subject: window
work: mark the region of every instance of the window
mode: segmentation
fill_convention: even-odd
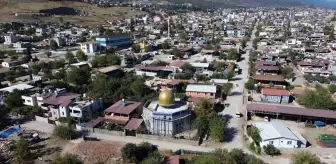
[[[287,141],[287,145],[292,145],[292,141]]]
[[[269,141],[269,144],[273,145],[274,141]]]
[[[64,115],[64,112],[62,112],[62,115]]]

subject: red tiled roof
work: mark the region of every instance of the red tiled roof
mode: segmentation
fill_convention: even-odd
[[[122,100],[119,100],[119,101],[115,103],[104,111],[105,113],[109,112],[123,114],[129,114],[135,110],[135,109],[141,105],[141,103],[139,102],[130,101],[126,101],[122,102]]]
[[[283,114],[297,115],[313,117],[322,118],[336,119],[336,111],[320,109],[313,109],[297,107],[286,106],[278,105],[261,104],[257,103],[252,103],[254,104],[247,104],[247,110],[250,111],[254,111],[271,112]]]
[[[71,103],[72,99],[76,98],[82,95],[74,93],[73,93],[63,93],[65,94],[58,95],[54,95],[47,98],[41,101],[44,103],[52,105],[59,105],[65,107],[69,105]]]
[[[176,61],[172,61],[169,65],[169,66],[176,67],[181,67],[186,63],[184,61],[178,60]]]
[[[271,81],[283,82],[285,81],[283,76],[281,75],[254,75],[253,78],[255,80]]]
[[[132,118],[127,124],[124,128],[130,130],[134,130],[138,129],[141,124],[143,121],[143,119],[140,119]]]
[[[279,67],[277,66],[270,66],[260,65],[256,65],[256,69],[259,70],[263,70],[274,71],[278,71],[279,69]]]
[[[288,90],[273,89],[269,88],[266,88],[262,89],[262,94],[265,95],[280,96],[289,96],[290,94]]]

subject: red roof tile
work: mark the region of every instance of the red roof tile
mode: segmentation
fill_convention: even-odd
[[[274,71],[278,71],[279,69],[279,67],[277,66],[270,66],[260,65],[256,65],[256,69],[259,70],[263,70]]]
[[[114,113],[125,114],[129,114],[135,110],[135,109],[141,105],[141,103],[139,102],[130,101],[126,101],[122,102],[122,100],[120,100],[108,108],[103,112],[107,113],[110,112]]]
[[[72,93],[63,93],[65,94],[57,95],[56,94],[47,98],[41,101],[44,102],[42,103],[53,105],[59,105],[65,107],[69,105],[71,103],[72,99],[76,98],[82,95],[78,94]]]
[[[172,61],[169,65],[169,66],[176,67],[182,67],[185,63],[186,62],[179,60],[175,60],[177,61]]]
[[[289,96],[290,94],[288,90],[270,89],[272,88],[266,88],[262,89],[262,94],[265,95],[280,96]]]

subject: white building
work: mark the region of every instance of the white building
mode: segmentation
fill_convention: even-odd
[[[85,54],[90,55],[88,54],[93,54],[98,51],[98,44],[94,41],[90,41],[88,42],[80,43],[80,48]]]
[[[5,41],[4,44],[11,44],[18,41],[19,40],[18,37],[17,37],[13,35],[5,35],[4,37]]]
[[[269,145],[270,144],[275,146],[273,147],[282,148],[299,148],[306,147],[307,141],[299,134],[295,134],[281,122],[256,122],[254,126],[255,126],[259,129],[260,133],[259,133],[262,140],[260,144],[261,147]]]

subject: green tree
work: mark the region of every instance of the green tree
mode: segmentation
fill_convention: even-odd
[[[241,53],[240,55],[236,49],[230,49],[227,56],[227,59],[232,60],[240,60],[241,56]]]
[[[181,59],[182,59],[184,55],[179,49],[175,48],[171,51],[171,54],[175,56],[176,58]]]
[[[133,44],[132,47],[132,51],[136,53],[139,53],[141,49],[140,50],[140,45],[138,44]]]
[[[259,144],[262,140],[260,136],[260,132],[258,128],[253,126],[249,127],[247,130],[247,134],[252,138],[255,143]]]
[[[4,102],[5,102],[6,106],[10,109],[12,109],[16,108],[21,107],[23,106],[23,102],[24,102],[22,98],[21,99],[22,93],[22,92],[18,90],[14,90],[12,93],[8,94]]]
[[[280,155],[281,154],[280,150],[275,147],[273,147],[275,146],[270,144],[266,146],[263,146],[264,151],[267,155],[276,156]]]
[[[160,154],[160,152],[158,151],[156,151],[152,153],[140,163],[143,164],[159,164],[163,162],[164,156]]]
[[[16,141],[14,145],[13,156],[13,163],[16,164],[28,163],[31,159],[31,155],[32,155],[29,148],[29,144],[28,141],[22,138],[20,140]]]
[[[79,49],[80,50],[77,50],[76,54],[76,58],[80,61],[87,61],[88,57],[87,56],[83,51]]]
[[[63,155],[60,153],[56,153],[53,157],[50,163],[51,164],[81,164],[83,163],[79,157],[75,155],[67,153]]]
[[[290,67],[286,66],[284,67],[280,67],[281,74],[287,79],[290,79],[294,77],[293,69]]]
[[[75,58],[73,53],[69,51],[65,54],[65,57],[67,60],[69,64],[76,63],[77,62]]]
[[[122,147],[121,152],[121,154],[123,161],[132,162],[137,162],[136,156],[137,152],[137,148],[136,144],[131,143],[127,143],[126,145]]]
[[[106,55],[106,59],[108,64],[111,65],[120,65],[121,64],[121,60],[119,56],[115,54],[108,54],[110,55]]]
[[[255,81],[253,79],[249,79],[245,84],[245,88],[249,90],[254,90],[255,86]]]
[[[67,74],[67,81],[77,86],[82,86],[80,85],[88,84],[88,80],[89,80],[91,76],[90,71],[88,68],[72,68]]]
[[[308,108],[319,109],[329,109],[333,106],[333,102],[332,97],[328,90],[323,88],[319,88],[315,91],[308,91],[304,93],[306,94],[301,95],[297,100],[298,103]]]
[[[292,155],[291,160],[291,164],[320,164],[321,162],[318,156],[309,152],[310,151],[300,151]]]
[[[184,65],[180,68],[184,71],[183,72],[194,74],[196,70],[190,63],[184,63]]]
[[[195,111],[197,117],[204,116],[208,117],[209,116],[214,113],[213,106],[211,102],[207,99],[202,99],[196,104]]]
[[[328,86],[328,89],[330,93],[334,94],[336,91],[336,85],[332,84]]]
[[[161,45],[162,49],[169,49],[170,47],[169,43],[166,41],[164,41]]]
[[[222,120],[216,115],[212,117],[213,118],[209,120],[209,122],[210,134],[211,138],[218,142],[223,141],[224,139],[225,134],[226,122]]]
[[[4,105],[0,105],[0,127],[4,127],[9,123],[8,121],[8,117],[7,119],[9,112],[9,108],[8,108],[5,106]]]
[[[50,40],[50,49],[53,50],[57,50],[58,49],[58,45],[56,41],[54,40]]]
[[[58,125],[60,126],[55,126],[54,130],[53,131],[53,136],[56,137],[67,140],[71,140],[72,137],[75,133],[74,129],[72,127],[64,125]]]

